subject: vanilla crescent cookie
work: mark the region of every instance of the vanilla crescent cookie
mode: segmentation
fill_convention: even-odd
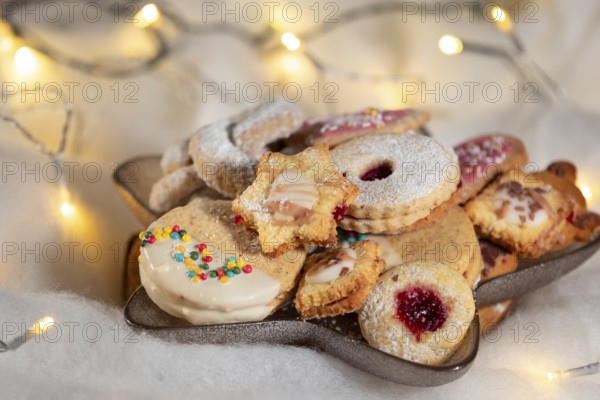
[[[185,167],[192,164],[192,160],[189,154],[189,138],[187,138],[169,147],[162,155],[160,163],[160,167],[165,175],[169,174],[180,168]]]
[[[353,243],[349,246],[311,255],[307,258],[304,269],[305,273],[301,279],[295,300],[295,306],[302,319],[340,315],[355,311],[361,308],[369,292],[375,284],[379,275],[385,266],[385,262],[378,256],[380,250],[378,245],[373,241],[367,240]]]
[[[499,174],[515,168],[521,169],[528,162],[528,156],[524,144],[518,139],[509,135],[496,133],[473,138],[454,147],[454,151],[457,155],[461,170],[461,180],[459,187],[461,203],[464,203],[481,191],[485,186]]]
[[[341,227],[362,232],[380,233],[385,232],[398,232],[427,217],[437,208],[449,200],[456,191],[460,176],[460,170],[455,154],[433,139],[416,133],[407,133],[402,135],[388,134],[357,138],[344,143],[333,149],[331,153],[332,161],[343,175],[360,188],[360,194],[350,205],[345,217],[340,223]]]
[[[240,221],[246,226],[257,231],[263,252],[276,255],[281,254],[302,244],[312,244],[324,246],[336,244],[336,220],[340,219],[347,206],[358,194],[358,188],[336,171],[330,162],[327,145],[318,145],[306,149],[297,155],[289,156],[278,153],[267,153],[262,156],[258,166],[256,180],[239,196],[233,202],[232,209],[242,217]]]
[[[388,269],[406,262],[423,261],[442,263],[460,273],[472,288],[476,285],[484,266],[479,246],[479,242],[472,223],[468,216],[462,208],[456,206],[427,227],[402,234],[392,235],[364,235],[364,238],[376,241],[382,249],[381,257],[386,261]]]
[[[326,143],[332,147],[350,139],[360,136],[384,132],[403,133],[419,128],[428,122],[430,118],[430,114],[421,110],[410,109],[388,110],[383,110],[376,108],[368,108],[360,112],[338,115],[340,116],[325,116],[308,121],[303,128],[312,131],[312,135],[308,139],[310,144]]]
[[[149,205],[152,210],[161,214],[171,209],[185,204],[190,200],[192,196],[203,196],[204,198],[223,199],[223,196],[209,188],[206,185],[198,175],[192,165],[177,169],[169,174],[164,176],[154,184],[151,190],[149,201]]]
[[[471,289],[459,273],[442,264],[427,262],[409,262],[393,268],[382,274],[359,313],[359,322],[362,334],[370,345],[380,350],[398,357],[423,364],[440,365],[453,354],[465,336],[475,313],[475,305]]]
[[[184,318],[194,324],[226,323],[262,320],[289,300],[298,281],[300,271],[306,256],[303,247],[283,257],[271,257],[262,253],[255,233],[235,224],[230,201],[207,201],[173,209],[160,218],[141,233],[140,270],[141,281],[149,296],[161,309],[175,316]]]

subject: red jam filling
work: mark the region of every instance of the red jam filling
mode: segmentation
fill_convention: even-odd
[[[336,207],[332,214],[335,221],[337,222],[341,221],[344,217],[345,214],[348,209],[348,206],[345,204],[343,204]]]
[[[574,213],[572,210],[567,217],[567,221],[569,224],[573,224],[574,222]]]
[[[422,287],[411,287],[396,294],[396,318],[401,321],[412,334],[420,341],[420,336],[425,332],[434,332],[440,328],[445,322],[448,316],[448,311],[437,292],[431,289]]]
[[[371,181],[384,179],[391,175],[393,171],[391,165],[387,164],[382,164],[368,170],[360,176],[360,179],[364,181]]]
[[[238,224],[242,222],[244,220],[242,216],[238,214],[237,213],[234,217],[234,224]]]

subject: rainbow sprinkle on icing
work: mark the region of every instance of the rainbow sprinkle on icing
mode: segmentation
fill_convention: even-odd
[[[193,246],[198,250],[189,251],[184,245],[176,243],[171,248],[170,253],[171,257],[176,261],[184,264],[187,268],[186,274],[190,281],[195,283],[206,280],[210,278],[216,278],[222,283],[227,283],[238,275],[251,273],[253,269],[250,264],[246,264],[243,257],[229,257],[224,265],[215,269],[211,269],[209,264],[213,261],[210,251],[205,243],[201,243]],[[138,235],[141,241],[141,248],[162,240],[172,240],[188,243],[192,241],[191,236],[177,225],[171,227],[155,228],[151,231],[143,231]]]
[[[337,227],[338,239],[339,242],[351,244],[357,242],[355,241],[360,241],[367,240],[367,236],[366,235],[361,233],[357,233],[353,231],[347,231],[343,229]]]

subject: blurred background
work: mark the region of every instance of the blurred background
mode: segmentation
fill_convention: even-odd
[[[113,188],[112,173],[121,162],[136,156],[162,153],[167,146],[191,134],[196,128],[277,96],[298,103],[308,117],[326,113],[349,112],[372,106],[387,108],[419,107],[432,112],[431,133],[448,146],[480,133],[498,131],[516,134],[526,142],[531,160],[542,168],[555,159],[571,159],[579,165],[581,186],[593,210],[600,211],[600,103],[598,99],[600,50],[600,3],[590,0],[575,2],[564,0],[473,2],[395,2],[334,1],[260,2],[230,0],[223,2],[162,1],[158,2],[1,1],[0,44],[0,74],[2,101],[0,105],[0,160],[1,164],[0,215],[2,252],[0,285],[16,292],[65,290],[118,305],[122,302],[122,283],[128,238],[142,228]]]

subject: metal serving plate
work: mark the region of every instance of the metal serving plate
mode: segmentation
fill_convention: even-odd
[[[195,326],[184,320],[169,315],[156,306],[141,287],[130,298],[125,308],[125,320],[133,327],[165,339],[188,343],[232,344],[237,343],[268,343],[307,346],[321,350],[346,362],[355,367],[379,377],[409,386],[439,386],[458,379],[470,368],[477,354],[479,342],[479,319],[477,314],[456,353],[442,366],[430,366],[412,362],[395,357],[373,348],[362,338],[355,314],[305,321],[300,321],[294,308],[288,305],[263,321],[243,323]],[[478,307],[517,297],[531,292],[548,284],[576,268],[595,253],[600,246],[600,234],[590,243],[578,244],[535,260],[522,259],[516,271],[493,279],[480,285],[475,292]],[[149,225],[158,217],[147,207],[151,186],[162,174],[159,166],[160,156],[149,156],[133,159],[124,163],[115,171],[114,180],[121,195],[137,217],[145,225]]]

